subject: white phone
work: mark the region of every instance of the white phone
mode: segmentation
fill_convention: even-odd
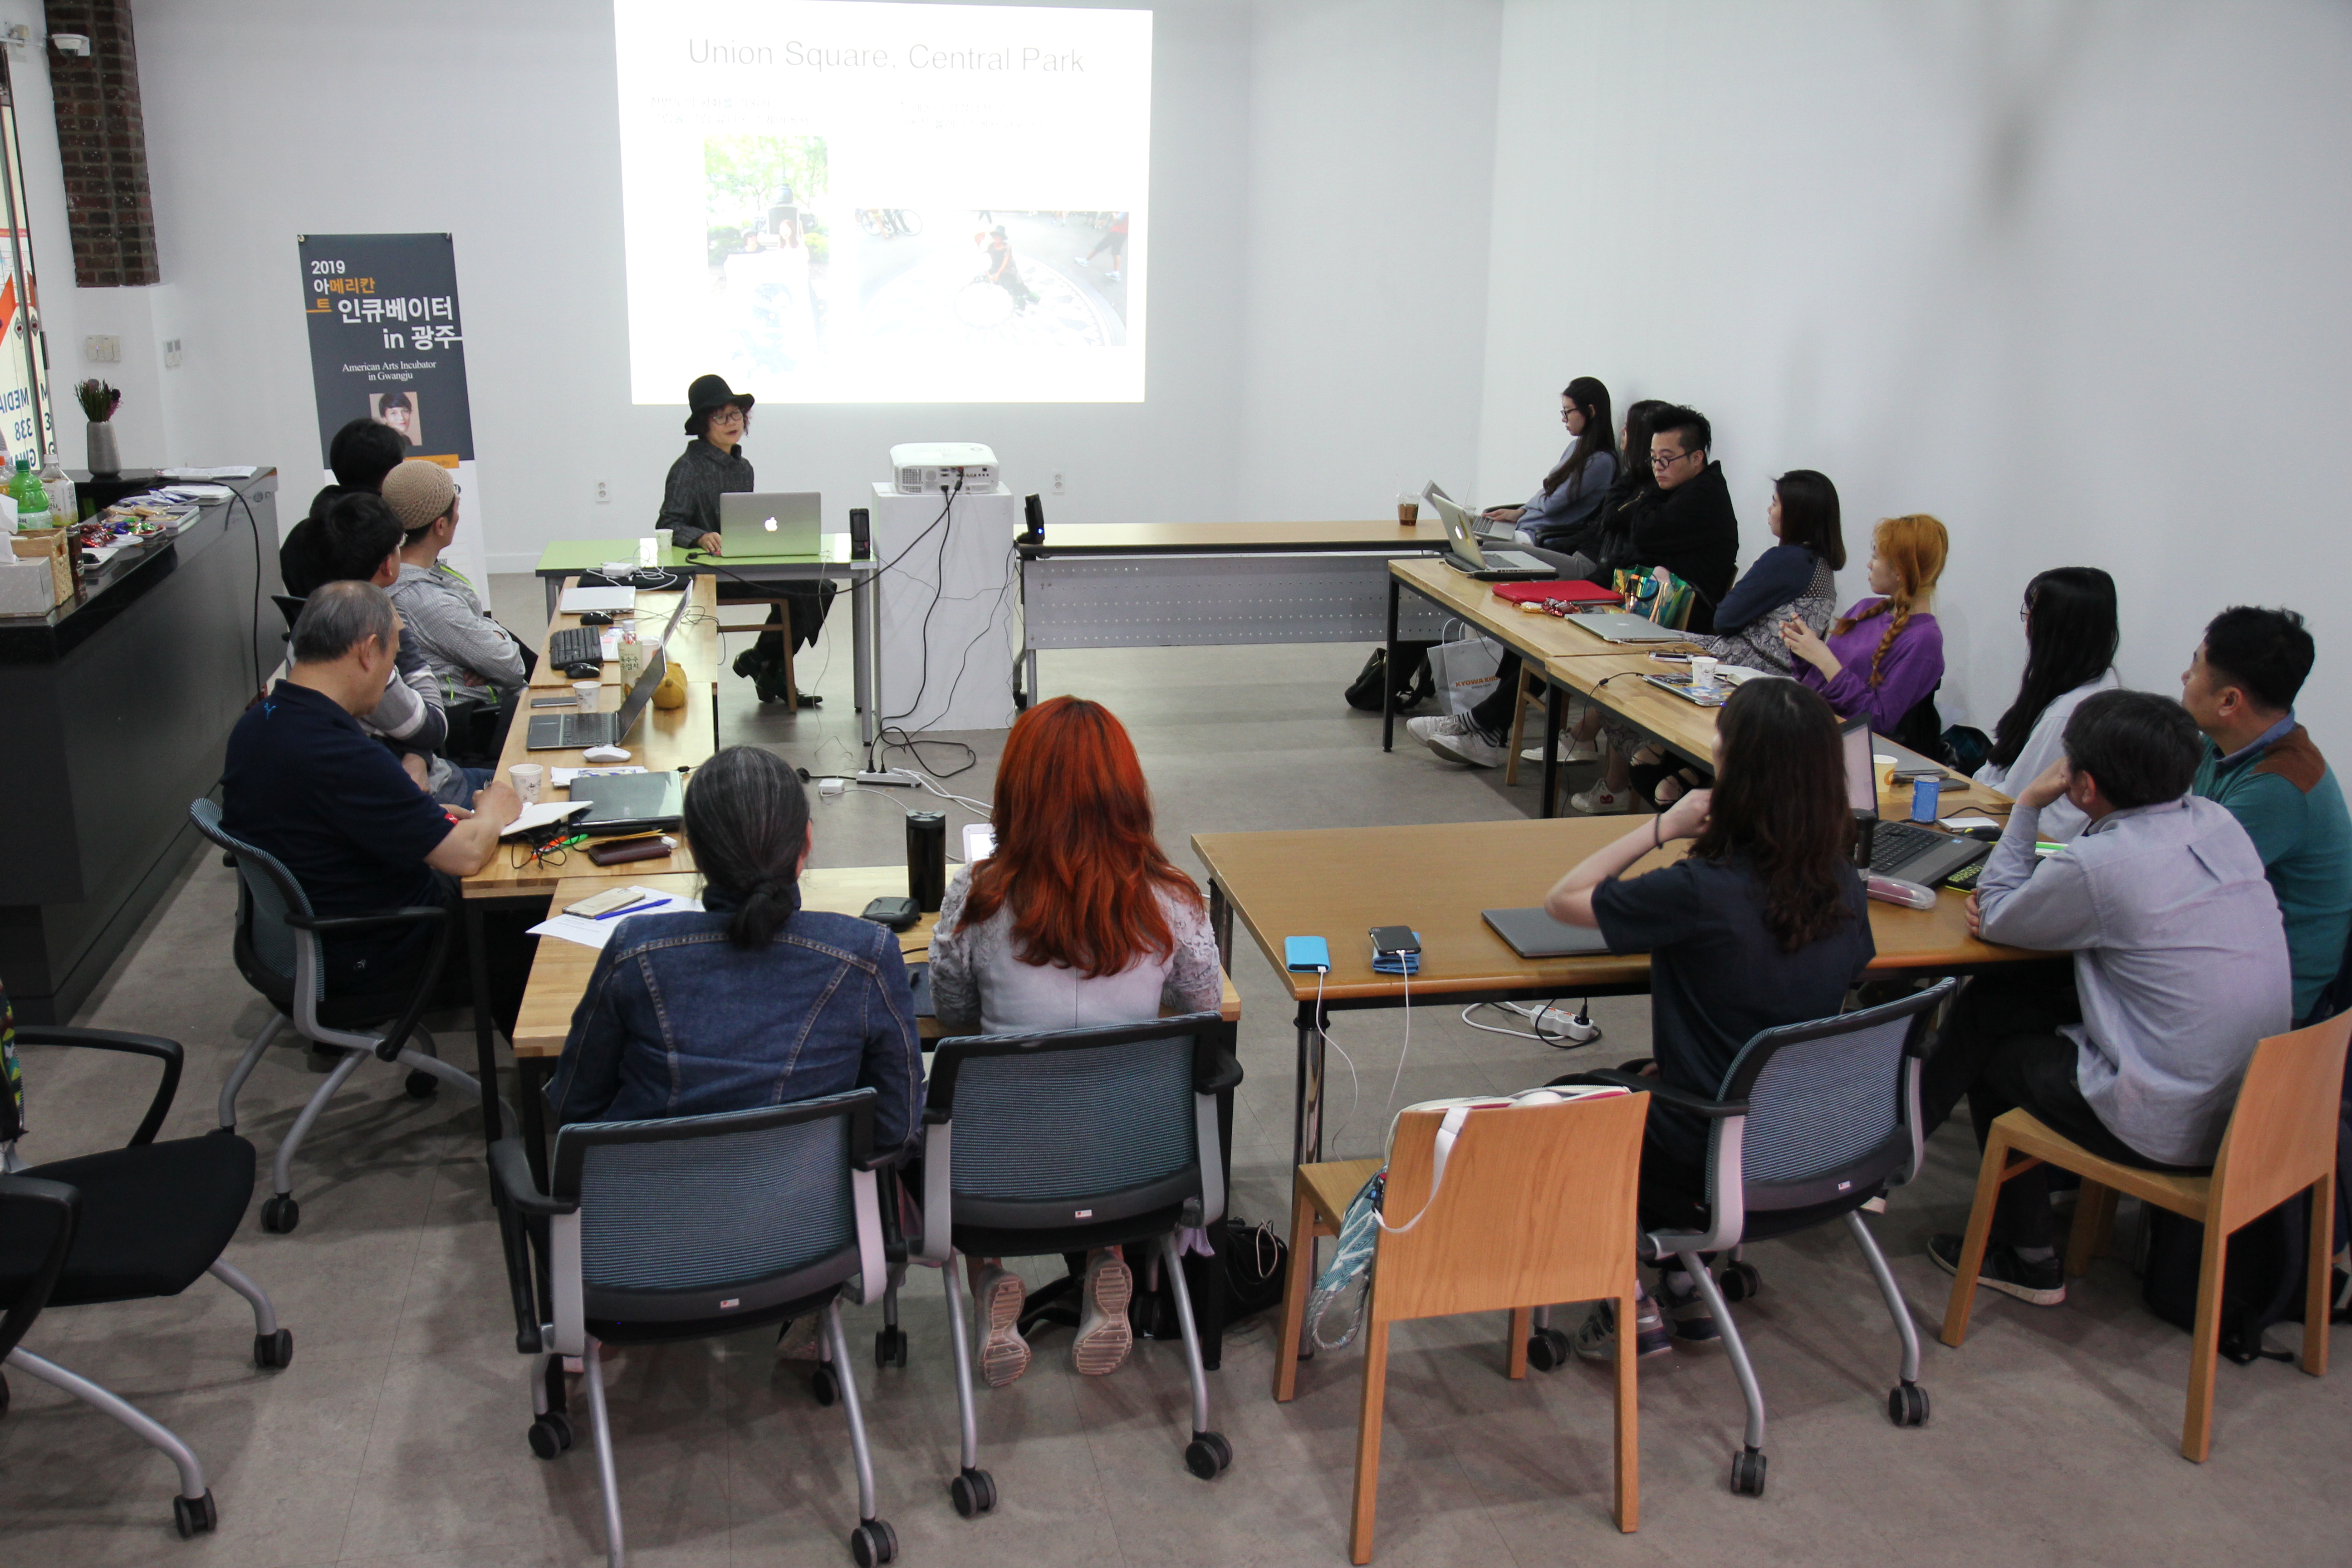
[[[992,825],[986,824],[968,824],[962,829],[962,858],[965,865],[974,865],[992,855],[995,846],[995,837]]]

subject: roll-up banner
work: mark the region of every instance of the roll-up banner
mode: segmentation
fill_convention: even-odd
[[[467,578],[487,604],[488,594],[483,530],[486,516],[478,485],[452,237],[446,234],[299,236],[322,464],[336,433],[353,418],[371,418],[400,431],[409,441],[409,456],[452,468],[459,489],[458,529],[442,560]]]

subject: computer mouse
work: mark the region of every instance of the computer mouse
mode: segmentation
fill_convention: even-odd
[[[593,661],[580,660],[562,666],[563,674],[576,679],[598,679],[602,673],[602,664]]]
[[[613,615],[604,612],[593,611],[583,614],[580,617],[581,624],[584,626],[601,626],[613,625],[614,619]]]
[[[625,763],[629,756],[628,752],[621,747],[610,745],[598,745],[584,749],[582,754],[584,760],[590,763]]]

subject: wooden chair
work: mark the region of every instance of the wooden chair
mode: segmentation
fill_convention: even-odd
[[[2114,1163],[2088,1152],[2020,1109],[1996,1120],[1986,1148],[1941,1338],[1956,1349],[1963,1342],[1996,1201],[2002,1183],[2042,1162],[2081,1174],[2083,1186],[2066,1257],[2066,1273],[2079,1276],[2106,1246],[2118,1195],[2124,1193],[2203,1224],[2205,1234],[2181,1452],[2200,1464],[2210,1453],[2221,1290],[2231,1234],[2303,1191],[2312,1194],[2309,1273],[2301,1368],[2315,1377],[2326,1372],[2337,1120],[2352,1014],[2260,1042],[2246,1073],[2210,1176],[2149,1171]]]
[[[1434,1204],[1429,1202],[1439,1111],[1409,1112],[1400,1118],[1383,1210],[1392,1225],[1428,1212],[1404,1234],[1381,1233],[1376,1242],[1369,1303],[1349,1547],[1352,1563],[1370,1562],[1391,1325],[1402,1321],[1477,1311],[1509,1311],[1508,1376],[1525,1377],[1533,1310],[1549,1303],[1608,1300],[1624,1324],[1635,1318],[1636,1202],[1641,1143],[1649,1095],[1629,1095],[1474,1111],[1457,1136]],[[1317,1236],[1335,1236],[1349,1202],[1381,1163],[1368,1160],[1300,1166],[1297,1175],[1291,1255],[1274,1385],[1277,1402],[1293,1397]],[[1638,1525],[1638,1412],[1634,1355],[1616,1356],[1615,1405],[1616,1521],[1624,1532]]]

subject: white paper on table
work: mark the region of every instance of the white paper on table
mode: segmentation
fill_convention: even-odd
[[[649,771],[642,765],[623,764],[577,768],[553,767],[549,768],[549,783],[553,787],[569,789],[577,778],[643,773]]]
[[[681,894],[667,895],[635,885],[631,889],[650,900],[667,900],[643,910],[624,911],[602,920],[560,913],[530,929],[530,934],[551,936],[598,950],[607,943],[614,931],[632,913],[666,913],[699,911],[703,906],[698,899]]]
[[[1980,815],[1970,814],[1940,819],[1940,825],[1947,829],[1957,832],[1973,828],[1999,828],[2001,825],[1990,817]]]
[[[257,467],[251,465],[210,467],[184,466],[162,469],[160,473],[164,479],[209,480],[226,479],[244,479],[253,477],[257,471]]]
[[[500,832],[502,838],[553,824],[577,813],[587,810],[591,802],[543,801],[524,806],[520,815]]]

